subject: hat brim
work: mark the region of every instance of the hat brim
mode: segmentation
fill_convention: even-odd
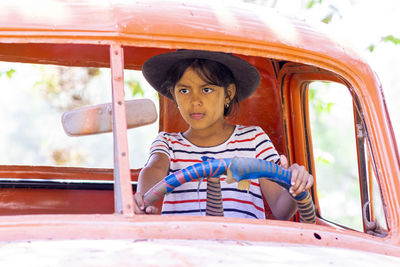
[[[178,50],[176,51],[157,55],[147,60],[143,65],[142,72],[144,76],[153,88],[163,95],[171,99],[173,98],[169,91],[162,88],[164,82],[168,71],[171,67],[180,61],[186,59],[193,58],[213,60],[222,64],[231,70],[232,73],[236,82],[236,92],[239,102],[250,96],[258,87],[260,83],[260,75],[257,69],[253,65],[242,59],[231,54],[216,52],[197,50]]]

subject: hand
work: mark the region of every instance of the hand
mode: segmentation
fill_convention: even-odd
[[[289,193],[294,197],[303,192],[310,189],[313,184],[314,180],[313,176],[307,172],[307,171],[304,166],[299,165],[295,163],[289,167],[288,166],[288,161],[286,157],[287,156],[281,155],[280,157],[281,165],[282,167],[291,171],[292,172],[291,185],[292,185],[289,189]]]
[[[158,209],[154,206],[151,206],[145,207],[143,198],[143,194],[142,194],[139,192],[137,192],[134,196],[134,208],[135,214],[156,214],[158,213]]]

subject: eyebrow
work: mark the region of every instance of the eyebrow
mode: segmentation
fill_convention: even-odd
[[[181,83],[178,83],[174,86],[183,87],[191,88],[191,86]],[[201,87],[213,85],[209,83],[205,83],[200,86]]]

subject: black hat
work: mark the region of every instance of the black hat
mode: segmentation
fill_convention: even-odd
[[[173,65],[182,60],[192,58],[213,60],[224,65],[229,69],[230,69],[234,77],[236,86],[236,92],[239,102],[250,96],[258,87],[260,83],[260,74],[254,66],[242,59],[231,54],[216,52],[197,50],[178,50],[176,51],[157,55],[147,60],[143,65],[142,71],[145,78],[158,92],[167,97],[173,99],[168,90],[162,88],[167,73]]]

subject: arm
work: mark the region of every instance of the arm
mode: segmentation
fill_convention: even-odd
[[[296,211],[297,207],[295,201],[290,195],[291,194],[294,196],[311,188],[314,181],[313,176],[308,173],[304,167],[297,164],[293,164],[288,168],[288,163],[287,158],[281,154],[281,166],[284,168],[289,169],[292,173],[291,184],[292,182],[292,187],[288,191],[276,184],[272,182],[265,179],[260,179],[260,185],[262,192],[270,206],[271,210],[276,218],[282,220],[287,220],[291,218]]]
[[[282,220],[289,220],[293,216],[297,209],[296,204],[292,197],[289,194],[287,190],[275,183],[266,179],[259,179],[260,186],[261,190],[269,205],[273,214],[277,219]]]
[[[141,171],[139,175],[137,191],[134,197],[134,201],[135,211],[136,214],[145,214],[143,213],[153,214],[158,212],[157,208],[153,206],[147,207],[145,211],[144,208],[143,195],[157,183],[163,179],[167,175],[169,167],[169,160],[168,156],[162,153],[155,153],[150,156],[148,163]]]

